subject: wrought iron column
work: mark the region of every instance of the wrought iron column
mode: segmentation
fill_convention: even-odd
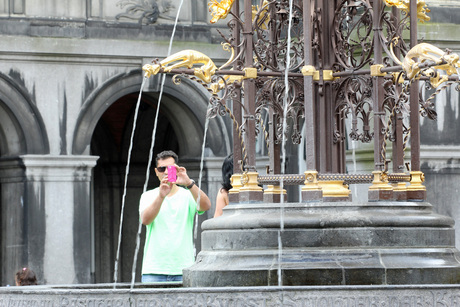
[[[243,116],[244,135],[244,139],[247,152],[247,164],[245,167],[247,170],[246,178],[245,182],[240,190],[240,201],[263,201],[263,191],[258,185],[257,178],[258,174],[256,170],[256,161],[255,142],[256,136],[255,105],[256,89],[253,77],[250,77],[243,80],[244,92],[244,105],[246,111]],[[256,70],[253,66],[253,39],[252,16],[252,4],[250,0],[246,0],[244,3],[244,15],[243,36],[245,40],[245,73],[249,75],[251,70]]]
[[[393,116],[392,121],[394,125],[394,140],[392,144],[392,157],[393,169],[392,167],[394,173],[405,173],[404,164],[404,148],[403,117],[402,110],[395,110],[400,107],[395,105],[399,103],[398,98],[401,94],[401,85],[399,80],[394,80],[394,94],[393,103],[394,101],[392,116]],[[394,199],[401,201],[407,199],[407,191],[405,182],[399,182],[393,184]],[[392,7],[391,11],[393,16],[395,16],[394,22],[393,26],[396,28],[401,20],[399,11],[396,7]],[[400,58],[401,54],[400,49],[396,49],[395,52],[396,57]],[[396,64],[393,62],[394,66]]]
[[[276,115],[275,111],[273,107],[268,107],[268,118],[269,122],[268,137],[269,164],[267,172],[269,174],[282,174],[281,165],[281,144],[277,142],[276,137],[277,130]],[[268,185],[264,192],[264,202],[281,202],[281,193],[287,194],[285,189],[282,190],[280,185]],[[269,33],[270,41],[276,44],[277,38],[275,27],[271,27],[268,29]],[[275,8],[275,3],[271,3],[269,6],[269,12],[270,16],[275,16],[276,13]],[[276,59],[272,56],[269,60],[272,67],[276,67]],[[285,201],[285,198],[282,199]]]
[[[410,87],[410,127],[411,161],[411,174],[412,178],[407,190],[407,200],[421,201],[426,200],[426,188],[422,184],[424,180],[424,175],[421,171],[420,166],[420,130],[419,126],[420,122],[419,101],[419,80],[414,80]],[[417,0],[410,0],[410,45],[412,49],[417,44]]]
[[[317,182],[317,166],[317,141],[316,137],[317,133],[316,112],[316,107],[314,97],[313,76],[315,69],[313,65],[312,46],[312,5],[311,0],[303,0],[304,22],[303,20],[304,46],[304,91],[305,127],[305,139],[306,169],[305,176],[306,178],[305,185],[302,189],[302,201],[307,201],[320,200],[322,197],[322,191]]]
[[[335,12],[335,6],[330,6],[330,1],[322,0],[317,0],[317,12],[320,23],[318,30],[320,57],[319,55],[318,62],[319,74],[317,99],[319,119],[317,135],[319,143],[319,156],[320,162],[319,169],[320,173],[340,173],[345,171],[344,162],[344,154],[339,151],[344,148],[341,145],[342,140],[335,137],[336,130],[341,130],[342,120],[337,120],[335,106],[334,92],[332,84],[334,78],[332,77],[333,65],[336,59],[334,53],[329,51],[333,49],[331,31],[332,31]],[[343,181],[320,181],[324,201],[346,201],[351,200],[351,195],[349,190],[343,183]]]
[[[242,171],[241,169],[243,161],[242,146],[240,136],[240,132],[242,120],[242,107],[240,104],[242,100],[241,89],[240,87],[234,94],[235,96],[232,102],[232,110],[234,118],[238,126],[233,125],[233,169],[232,184],[233,188],[230,190],[229,197],[229,202],[235,203],[239,201],[239,189],[241,186],[241,175]],[[240,35],[241,29],[240,24],[236,22],[232,30],[233,41],[232,43],[236,50],[234,51],[238,54],[240,50],[240,41],[241,43]],[[235,15],[239,15],[239,3],[237,0],[232,7],[232,11]],[[236,70],[238,65],[235,62],[232,67]]]
[[[379,17],[382,9],[382,1],[373,1],[373,24],[374,38],[373,42],[374,58],[374,69],[371,69],[371,74],[373,81],[373,95],[374,127],[374,178],[373,183],[369,188],[368,197],[369,201],[388,200],[393,198],[393,190],[386,179],[383,173],[387,171],[385,147],[384,148],[385,137],[384,130],[385,112],[383,104],[384,100],[384,75],[379,71],[383,66],[382,43],[380,33],[382,30],[381,22]]]

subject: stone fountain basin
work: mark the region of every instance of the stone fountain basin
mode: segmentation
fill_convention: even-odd
[[[184,285],[189,287],[256,286],[376,285],[431,284],[460,284],[460,253],[455,247],[454,222],[452,218],[433,213],[431,204],[424,202],[389,201],[385,202],[322,202],[300,203],[255,203],[231,204],[225,208],[222,216],[202,223],[202,248],[193,266],[184,270]]]
[[[114,290],[114,284],[60,285],[16,287],[0,287],[0,306],[61,307],[69,306],[76,307],[151,307],[156,306],[160,307],[197,306],[256,307],[288,306],[323,307],[356,306],[364,307],[411,306],[458,306],[460,302],[460,285],[439,285],[347,286],[309,286],[237,287],[183,288],[180,283],[173,284],[135,284],[133,288],[128,284],[118,284]]]

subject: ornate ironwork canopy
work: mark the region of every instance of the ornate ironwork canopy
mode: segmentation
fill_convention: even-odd
[[[208,118],[230,115],[234,124],[234,171],[231,201],[279,201],[284,184],[302,184],[302,201],[331,200],[341,201],[351,199],[347,184],[367,182],[372,184],[369,189],[369,200],[425,200],[424,174],[420,170],[420,149],[419,116],[436,119],[433,99],[440,91],[453,84],[458,85],[458,55],[417,40],[417,22],[429,21],[429,10],[424,1],[364,0],[360,1],[344,0],[262,0],[255,6],[251,0],[245,0],[242,8],[237,0],[213,1],[209,3],[213,23],[224,18],[227,22],[229,33],[221,33],[225,48],[231,51],[229,61],[219,68],[205,55],[195,50],[185,50],[160,61],[143,66],[147,77],[160,72],[173,73],[176,81],[183,77],[195,79],[208,89],[211,94]],[[346,139],[374,144],[374,171],[370,174],[346,174],[345,155]],[[282,150],[284,141],[299,145],[304,137],[307,171],[303,174],[285,175],[282,168]],[[255,139],[262,133],[268,148],[270,163],[266,177],[256,170]],[[428,98],[421,96],[420,82],[436,91]],[[339,181],[339,191],[329,194],[328,183]],[[410,147],[410,163],[404,160]],[[260,185],[268,185],[264,192]],[[387,149],[391,146],[391,156]]]

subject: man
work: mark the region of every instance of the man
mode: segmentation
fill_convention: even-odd
[[[177,165],[178,157],[173,151],[163,151],[157,155],[155,172],[160,181],[160,186],[152,190],[147,191],[141,195],[139,210],[141,221],[146,227],[146,234],[142,272],[142,282],[182,281],[182,269],[191,266],[194,262],[193,237],[193,229],[194,217],[197,211],[200,215],[211,207],[211,202],[206,194],[200,190],[193,180],[189,178],[185,168]],[[175,182],[168,181],[168,166],[173,166],[177,172],[177,178]],[[200,203],[197,205],[198,197]]]

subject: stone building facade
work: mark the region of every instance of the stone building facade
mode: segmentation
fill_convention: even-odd
[[[26,265],[35,270],[42,284],[112,282],[123,199],[125,203],[118,281],[130,281],[139,219],[137,209],[139,197],[144,185],[152,131],[160,88],[160,78],[150,78],[139,95],[143,78],[142,66],[156,58],[166,57],[179,1],[164,1],[158,6],[155,1],[138,1],[138,5],[117,0],[37,1],[20,0],[0,2],[0,23],[2,43],[0,50],[0,142],[1,256],[2,267],[0,275],[2,285],[12,284],[15,271]],[[204,89],[186,80],[178,87],[168,76],[165,80],[154,152],[172,148],[179,154],[181,165],[186,166],[192,178],[198,179],[208,97]],[[218,62],[224,62],[227,55],[219,43],[214,43],[216,33],[207,25],[207,6],[205,1],[184,1],[171,53],[187,48],[200,50]],[[202,187],[213,195],[219,186],[221,161],[231,150],[231,125],[220,117],[210,121],[205,150],[207,156]],[[136,102],[141,97],[126,192],[123,198],[125,175]],[[149,188],[157,184],[152,171]]]
[[[138,200],[145,183],[152,131],[161,89],[161,77],[149,78],[140,92],[143,81],[142,65],[167,56],[169,43],[180,1],[75,0],[71,1],[36,0],[0,0],[0,198],[1,218],[0,257],[2,265],[0,275],[1,285],[12,284],[15,271],[26,265],[35,270],[42,284],[58,284],[112,282],[120,228],[121,234],[118,281],[130,281],[139,222]],[[178,86],[168,76],[164,82],[154,150],[173,149],[180,155],[180,164],[185,166],[193,179],[199,176],[209,94],[199,85],[186,79]],[[458,132],[458,92],[448,91],[440,103],[439,116],[444,116],[443,125],[423,122],[426,167],[429,198],[441,213],[460,219],[457,197],[459,177]],[[225,22],[210,26],[206,0],[189,0],[182,4],[171,53],[186,49],[194,49],[205,53],[218,64],[226,61],[228,53],[222,49],[220,37],[216,29],[225,27]],[[232,151],[232,124],[229,118],[219,116],[209,121],[206,137],[202,187],[213,201],[220,184],[222,159]],[[457,32],[431,38],[435,42],[459,52]],[[133,140],[132,156],[127,164],[137,99],[140,103]],[[366,148],[357,148],[358,169],[366,169]],[[289,162],[302,170],[302,156],[300,148]],[[455,10],[439,6],[431,11],[454,16]],[[152,171],[148,186],[153,187],[158,183]],[[202,219],[210,218],[214,214],[211,209]],[[449,26],[457,20],[444,19]],[[299,195],[290,195],[290,200],[296,200]],[[447,26],[440,21],[438,30]],[[426,27],[426,33],[432,33],[433,28]],[[454,3],[439,1],[455,7]],[[126,171],[130,173],[125,185]]]

